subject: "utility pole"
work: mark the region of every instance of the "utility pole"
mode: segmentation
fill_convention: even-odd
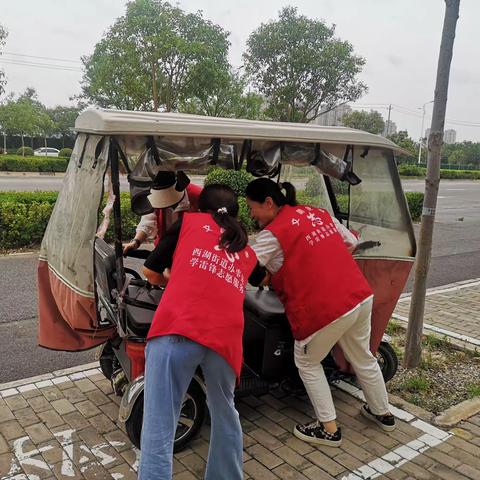
[[[391,115],[392,105],[390,104],[388,108],[388,117],[386,125],[385,133],[385,137],[387,137],[389,134],[390,123]]]
[[[426,105],[430,103],[431,103],[435,102],[432,100],[423,104],[422,109],[423,113],[422,118],[422,123],[420,136],[419,145],[418,164],[422,163],[421,162],[421,155],[423,142],[424,128],[424,124],[426,112]]]
[[[445,0],[446,8],[438,63],[431,128],[428,140],[427,174],[425,184],[425,195],[423,205],[414,283],[410,308],[405,350],[404,367],[413,368],[419,365],[421,360],[422,348],[423,319],[425,303],[426,283],[430,263],[434,223],[440,178],[440,157],[443,140],[444,127],[450,71],[457,20],[458,20],[460,0]]]

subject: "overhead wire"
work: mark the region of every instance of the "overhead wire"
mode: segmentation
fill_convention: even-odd
[[[59,70],[75,72],[82,72],[82,69],[76,67],[56,64],[32,62],[15,60],[12,59],[0,58],[0,63],[11,65],[16,65],[29,67],[50,69],[51,70]]]
[[[82,62],[79,60],[75,60],[67,59],[52,57],[44,56],[30,55],[19,53],[7,52],[3,52],[3,55],[15,56],[20,57],[25,57],[38,59],[49,60],[65,62],[72,63],[77,63],[81,64]]]

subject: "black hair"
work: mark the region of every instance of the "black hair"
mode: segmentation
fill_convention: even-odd
[[[224,230],[220,238],[220,247],[224,248],[230,253],[235,253],[245,248],[248,242],[248,237],[245,230],[236,219],[239,209],[237,196],[231,188],[225,185],[217,184],[211,184],[203,188],[199,198],[199,208],[201,212],[210,213],[217,224]],[[226,211],[217,211],[220,209],[226,209]]]
[[[280,207],[286,205],[294,206],[297,205],[296,196],[296,189],[291,183],[287,182],[277,183],[270,179],[266,178],[259,178],[249,183],[245,191],[246,197],[255,202],[264,203],[267,197],[270,197],[276,205]],[[285,189],[285,194],[281,192]]]

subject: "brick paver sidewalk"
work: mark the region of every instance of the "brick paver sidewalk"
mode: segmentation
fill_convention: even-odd
[[[391,433],[383,433],[359,414],[361,391],[342,382],[334,393],[340,423],[344,433],[344,443],[340,449],[312,446],[296,439],[291,432],[296,423],[311,420],[313,411],[306,397],[287,396],[277,392],[259,397],[248,397],[238,403],[244,434],[245,479],[266,480],[305,480],[378,478],[401,479],[480,479],[480,416],[474,417],[452,433],[441,430],[414,415],[399,409],[392,409],[399,420],[397,430]],[[75,479],[135,479],[138,462],[138,454],[117,422],[119,398],[113,394],[109,383],[94,365],[89,365],[87,370],[56,372],[40,379],[0,386],[0,480]],[[203,478],[208,446],[209,426],[205,425],[199,437],[185,450],[174,457],[174,480],[193,480]]]
[[[466,347],[480,350],[480,279],[476,279],[465,282],[460,282],[427,290],[424,319],[426,333],[433,332],[453,338],[464,343]],[[410,296],[403,296],[398,303],[393,318],[403,321],[408,321],[410,302]]]

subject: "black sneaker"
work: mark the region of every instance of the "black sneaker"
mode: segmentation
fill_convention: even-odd
[[[390,414],[384,415],[376,415],[372,413],[368,405],[364,404],[361,409],[361,412],[364,417],[374,422],[379,426],[385,431],[393,431],[395,428],[395,420],[394,416]]]
[[[339,427],[335,433],[330,433],[325,430],[321,422],[317,421],[314,421],[305,425],[298,425],[295,427],[293,432],[296,437],[306,442],[318,444],[333,447],[340,447],[342,443],[341,429]]]

